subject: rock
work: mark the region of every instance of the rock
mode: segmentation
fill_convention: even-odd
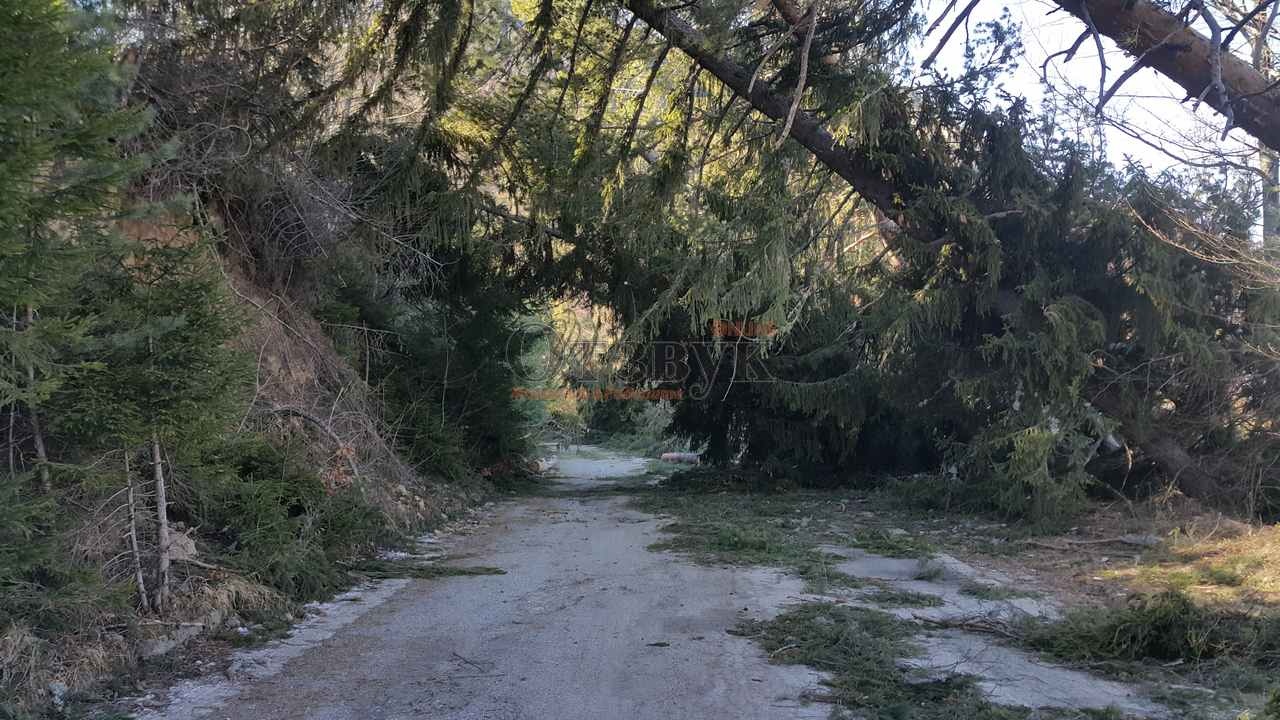
[[[171,633],[163,636],[142,641],[139,645],[139,652],[143,658],[150,658],[165,654],[182,645],[202,632],[203,628],[200,624],[189,624],[180,626]]]
[[[184,532],[176,532],[170,536],[169,545],[170,555],[173,560],[186,560],[195,559],[198,554],[194,540],[191,536]]]
[[[48,691],[52,702],[55,708],[61,710],[65,705],[66,696],[69,691],[69,687],[64,683],[55,681],[48,684]]]

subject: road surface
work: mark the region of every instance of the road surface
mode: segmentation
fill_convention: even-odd
[[[823,718],[830,707],[801,702],[804,691],[817,689],[818,676],[806,667],[771,665],[753,641],[726,633],[743,617],[768,617],[803,590],[800,581],[767,569],[701,567],[672,554],[651,552],[645,547],[661,538],[660,519],[628,509],[625,497],[571,493],[643,471],[643,460],[625,458],[568,456],[558,461],[563,495],[522,499],[494,507],[482,530],[449,543],[454,563],[502,567],[504,575],[389,582],[356,595],[335,630],[301,633],[256,653],[255,666],[229,680],[203,680],[176,688],[169,703],[151,715],[175,720],[189,718],[336,720],[343,719],[526,720]]]

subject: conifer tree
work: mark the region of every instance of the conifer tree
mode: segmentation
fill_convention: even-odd
[[[138,166],[120,159],[119,144],[140,129],[142,117],[138,112],[119,109],[117,74],[108,56],[110,35],[90,15],[75,13],[63,3],[44,0],[15,0],[0,7],[0,303],[4,317],[0,333],[0,404],[7,408],[11,478],[21,468],[34,466],[46,493],[52,488],[44,402],[60,383],[68,367],[54,361],[57,353],[74,343],[82,328],[74,318],[77,309],[66,306],[66,292],[76,285],[86,259],[107,235],[104,223],[119,210],[119,186]],[[18,452],[29,448],[35,461]]]

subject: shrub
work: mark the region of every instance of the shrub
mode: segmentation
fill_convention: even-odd
[[[189,499],[192,522],[204,529],[206,538],[215,544],[215,552],[224,555],[228,564],[297,600],[311,600],[329,594],[349,582],[341,563],[357,555],[371,554],[380,544],[391,544],[396,540],[385,519],[351,487],[327,491],[318,475],[260,437],[244,437],[228,440],[203,456],[194,471],[201,479],[191,484],[193,495]]]
[[[1125,607],[1108,610],[1080,609],[1056,623],[1034,627],[1028,635],[1034,647],[1068,659],[1084,661],[1153,659],[1169,661],[1186,659],[1194,661],[1228,657],[1266,668],[1280,667],[1280,618],[1273,615],[1256,616],[1239,611],[1199,606],[1179,591],[1170,590],[1156,594],[1134,595]]]

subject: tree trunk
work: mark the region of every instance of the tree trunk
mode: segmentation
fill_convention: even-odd
[[[8,405],[8,423],[6,447],[10,480],[16,479],[17,471],[15,433],[17,410],[17,400],[12,400]],[[19,331],[18,310],[16,304],[12,310],[12,330],[15,335]],[[15,378],[17,375],[17,359],[15,354],[10,358]]]
[[[1280,152],[1270,148],[1261,147],[1259,158],[1259,167],[1263,176],[1262,209],[1262,234],[1264,248],[1271,251],[1280,250]],[[1275,80],[1278,75],[1275,56],[1270,47],[1268,33],[1271,23],[1267,22],[1262,27],[1260,32],[1254,39],[1253,65],[1267,80]],[[1272,7],[1273,21],[1275,12],[1280,5]]]
[[[163,462],[160,443],[157,436],[153,435],[151,446],[157,522],[157,584],[155,608],[159,611],[164,611],[169,606],[170,580],[170,542],[167,509],[166,484],[163,469]]]
[[[1143,63],[1180,85],[1191,99],[1204,95],[1204,102],[1222,113],[1226,108],[1217,92],[1203,92],[1213,81],[1211,57],[1214,53],[1212,41],[1183,23],[1177,16],[1149,0],[1053,0],[1057,5],[1086,22],[1087,15],[1101,34],[1110,38],[1126,52],[1143,57]],[[1280,151],[1280,87],[1273,87],[1266,76],[1249,63],[1228,52],[1221,52],[1221,76],[1236,125],[1274,150]]]
[[[37,469],[42,490],[47,494],[52,491],[50,470],[48,464],[48,457],[38,410],[33,402],[28,401],[29,418],[37,460]],[[36,381],[34,364],[28,360],[26,364],[26,372],[28,384],[28,391],[34,395],[35,391]],[[34,325],[34,308],[29,304],[26,308],[26,326],[24,332],[31,333]]]
[[[1264,249],[1280,252],[1280,153],[1264,148],[1260,154],[1260,168],[1264,176],[1263,182],[1262,213]]]
[[[129,464],[129,450],[125,449],[124,458],[124,472],[127,485],[127,491],[129,522],[129,541],[141,610],[148,613],[150,609],[150,600],[147,592],[138,540],[137,509],[135,494],[135,485]]]
[[[1122,433],[1132,445],[1138,447],[1183,494],[1198,500],[1211,501],[1219,499],[1221,488],[1215,478],[1203,469],[1183,446],[1175,438],[1150,428],[1146,418],[1134,418],[1113,393],[1104,392],[1092,399],[1092,405],[1120,422]]]
[[[1184,495],[1199,500],[1208,501],[1219,500],[1221,489],[1215,478],[1205,471],[1186,450],[1183,446],[1171,437],[1160,433],[1150,433],[1135,444],[1150,458]],[[1129,426],[1123,426],[1126,431]]]

